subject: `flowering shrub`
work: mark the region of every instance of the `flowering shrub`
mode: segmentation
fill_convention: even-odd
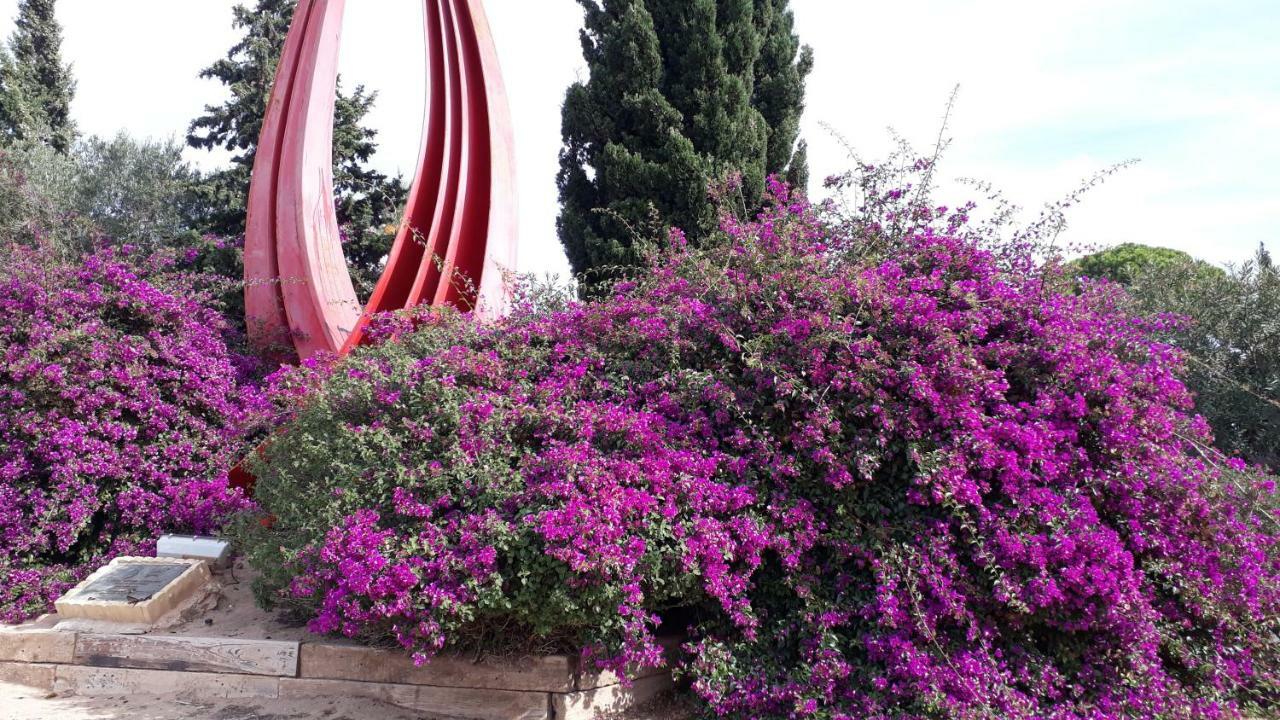
[[[114,252],[99,252],[74,265],[48,262],[34,251],[10,249],[0,260],[0,481],[0,619],[12,623],[45,611],[54,598],[113,555],[148,551],[147,543],[164,530],[209,531],[246,504],[242,494],[229,490],[222,472],[243,452],[244,421],[262,412],[259,392],[239,382],[248,366],[228,349],[220,334],[225,325],[218,313],[201,303],[199,290],[170,264],[158,259],[139,269]]]
[[[482,328],[449,313],[382,320],[384,343],[339,363],[316,363],[278,379],[276,391],[288,423],[259,463],[258,499],[272,523],[245,522],[245,537],[268,598],[310,613],[313,631],[394,637],[423,660],[451,645],[487,642],[492,628],[573,643],[605,668],[662,661],[655,635],[675,617],[696,618],[677,666],[716,715],[739,718],[1221,718],[1280,699],[1276,528],[1246,509],[1274,489],[1259,477],[1238,485],[1216,479],[1245,469],[1199,453],[1211,441],[1180,380],[1181,355],[1149,339],[1150,323],[1124,315],[1115,285],[1058,293],[1066,284],[1012,267],[959,234],[953,214],[936,212],[903,236],[893,254],[872,258],[779,187],[777,204],[754,223],[724,222],[725,247],[708,253],[677,249],[609,300],[542,308],[525,305],[501,325]]]

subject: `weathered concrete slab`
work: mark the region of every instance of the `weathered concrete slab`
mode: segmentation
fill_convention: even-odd
[[[301,650],[300,677],[315,679],[353,680],[366,682],[477,689],[558,692],[569,692],[575,689],[573,661],[564,656],[537,657],[478,663],[458,658],[440,657],[421,667],[416,666],[405,652],[362,647],[304,643]]]
[[[566,694],[552,695],[552,703],[556,720],[594,720],[598,714],[618,712],[640,705],[673,688],[674,683],[668,673],[637,680],[628,688],[618,685]]]
[[[425,718],[464,720],[551,720],[549,693],[422,686],[335,680],[285,678],[280,680],[280,697],[284,699],[323,696],[370,699],[422,712]]]
[[[135,669],[117,669],[67,665],[57,667],[54,686],[54,692],[90,696],[127,696],[133,694],[147,694],[163,696],[179,695],[196,699],[276,698],[279,694],[279,679],[274,677],[205,673],[193,673]]]
[[[25,630],[9,631],[0,631],[0,661],[28,663],[71,663],[75,652],[76,634],[46,630]]]
[[[99,635],[81,633],[76,643],[74,663],[82,665],[107,667],[294,677],[298,671],[300,643],[226,638],[200,638],[161,636]]]
[[[126,623],[153,623],[191,597],[212,580],[206,562],[193,560],[120,557],[95,572],[55,602],[57,613],[64,618],[77,618]]]
[[[0,662],[0,682],[8,683],[36,689],[47,692],[52,691],[55,680],[55,665]]]

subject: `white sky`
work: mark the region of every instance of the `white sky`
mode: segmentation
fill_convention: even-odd
[[[800,34],[817,54],[804,132],[810,143],[815,182],[850,165],[830,126],[871,159],[890,147],[889,126],[924,150],[933,143],[950,89],[962,86],[950,133],[954,140],[943,174],[989,180],[1032,213],[1045,201],[1060,198],[1095,171],[1133,157],[1143,162],[1093,193],[1073,217],[1070,242],[1102,245],[1131,241],[1168,245],[1219,263],[1244,259],[1260,241],[1280,242],[1280,25],[1280,3],[1275,0],[1078,0],[1067,4],[1032,0],[899,0],[887,4],[842,0],[793,0]],[[237,37],[230,25],[232,0],[60,0],[59,12],[79,87],[73,114],[84,132],[111,135],[122,129],[140,137],[180,137],[204,104],[223,97],[221,86],[195,77],[200,69],[224,54]],[[488,8],[511,97],[516,132],[521,212],[521,270],[560,273],[567,267],[554,232],[560,106],[566,86],[584,73],[577,37],[581,14],[574,0],[488,0]],[[421,4],[415,0],[353,0],[348,5],[342,64],[346,86],[363,83],[382,92],[370,123],[382,132],[377,164],[387,172],[411,172],[416,164],[423,99]],[[948,188],[947,200],[956,205],[974,194],[968,188]],[[13,18],[18,0],[0,0],[0,18]],[[191,151],[189,159],[207,167],[222,159]]]

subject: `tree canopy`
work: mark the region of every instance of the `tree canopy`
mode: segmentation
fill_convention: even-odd
[[[1130,287],[1143,273],[1180,266],[1192,266],[1205,273],[1223,275],[1221,270],[1202,261],[1197,260],[1187,253],[1168,248],[1132,243],[1126,243],[1077,259],[1071,263],[1070,269],[1077,274],[1086,277],[1109,280]]]
[[[7,48],[0,51],[0,133],[10,142],[45,143],[64,155],[70,151],[76,138],[76,128],[71,116],[71,104],[76,89],[70,66],[61,60],[62,29],[56,17],[56,0],[22,0],[19,5],[16,28],[9,39]]]

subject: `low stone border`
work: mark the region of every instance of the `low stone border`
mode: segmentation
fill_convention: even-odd
[[[327,696],[367,698],[419,711],[430,717],[476,720],[588,720],[598,713],[620,711],[648,701],[673,686],[669,671],[654,669],[638,672],[628,688],[611,672],[582,671],[575,658],[564,656],[533,657],[507,662],[473,662],[445,656],[419,668],[402,652],[330,643],[89,633],[51,630],[1,630],[0,635],[0,680],[56,693],[90,696],[122,696],[132,694],[179,695],[196,699],[275,698]]]

